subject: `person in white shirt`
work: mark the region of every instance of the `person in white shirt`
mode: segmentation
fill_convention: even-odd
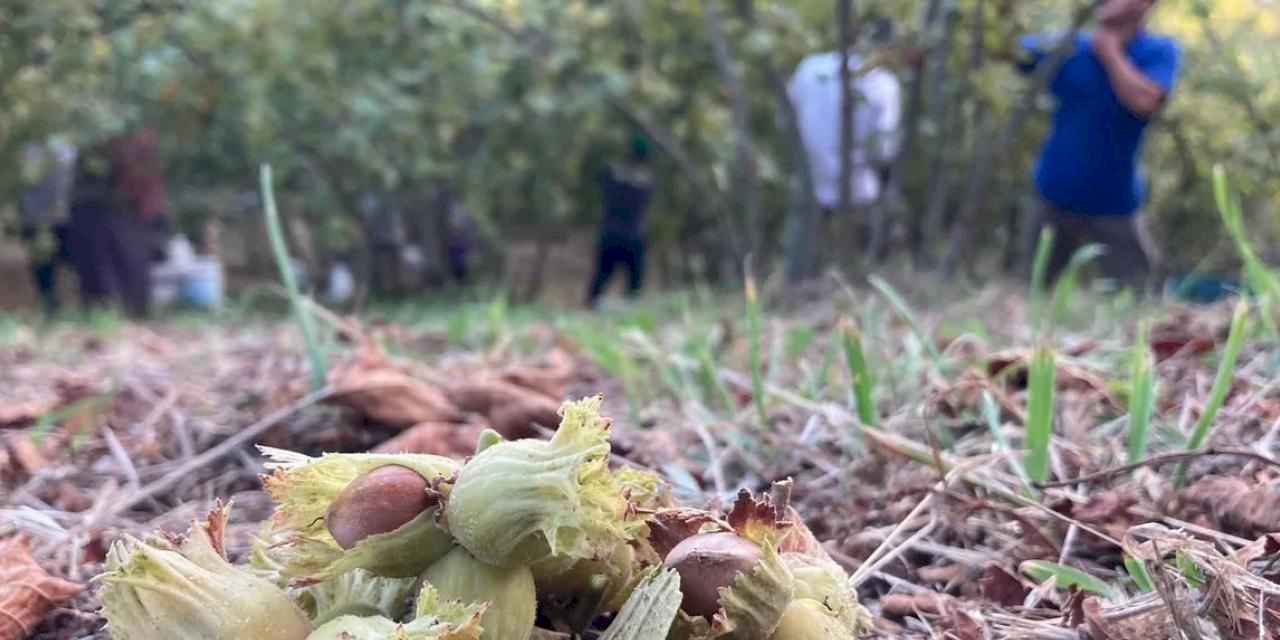
[[[798,66],[788,85],[788,95],[795,108],[802,139],[809,162],[815,196],[821,207],[830,212],[838,208],[840,201],[842,119],[841,114],[842,100],[840,78],[841,54],[837,50],[809,55]],[[854,123],[855,138],[852,152],[851,205],[858,207],[875,203],[882,196],[886,168],[892,164],[899,151],[902,111],[901,84],[892,72],[880,66],[869,67],[864,55],[850,52],[849,66],[855,102]]]

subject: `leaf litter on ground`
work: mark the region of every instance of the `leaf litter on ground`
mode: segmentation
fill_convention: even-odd
[[[724,508],[741,487],[763,492],[775,479],[794,478],[791,503],[834,559],[855,572],[875,551],[882,561],[859,581],[859,596],[878,616],[877,633],[889,637],[951,634],[956,637],[1072,637],[1080,629],[1097,638],[1144,638],[1195,623],[1241,639],[1280,605],[1261,584],[1280,555],[1277,466],[1266,463],[1280,446],[1280,392],[1273,384],[1274,344],[1247,342],[1207,444],[1210,448],[1252,450],[1258,457],[1192,455],[1186,489],[1172,487],[1173,464],[1142,464],[1100,479],[1035,489],[1019,474],[1029,402],[1028,372],[1037,340],[1022,294],[990,287],[954,304],[921,305],[910,287],[878,280],[876,289],[839,288],[782,312],[760,291],[765,331],[751,333],[727,306],[672,313],[664,324],[633,323],[623,312],[605,318],[564,315],[488,333],[493,341],[457,338],[458,326],[345,323],[346,350],[334,354],[325,401],[306,404],[268,427],[260,438],[191,466],[229,437],[308,396],[309,372],[303,344],[291,326],[272,323],[124,326],[108,339],[77,326],[57,327],[0,350],[0,488],[0,540],[31,539],[32,557],[55,578],[80,586],[100,570],[105,548],[122,536],[159,528],[177,531],[216,497],[234,497],[242,510],[226,536],[231,557],[246,553],[258,522],[267,517],[258,477],[263,464],[249,445],[262,444],[313,454],[329,451],[412,451],[466,457],[486,426],[516,437],[546,434],[561,400],[603,392],[617,421],[616,463],[656,468],[692,500]],[[1155,384],[1146,449],[1154,456],[1182,451],[1207,402],[1231,318],[1230,308],[1112,309],[1083,300],[1068,308],[1049,345],[1056,353],[1054,429],[1048,444],[1047,477],[1059,483],[1114,470],[1128,463],[1126,420],[1138,316],[1150,317]],[[26,634],[32,638],[102,637],[96,600],[87,592],[44,612]],[[874,390],[847,367],[824,365],[854,316]],[[183,478],[122,511],[112,509],[177,471]],[[1153,589],[1144,590],[1130,575],[1135,561],[1141,562]],[[777,345],[795,330],[816,332],[819,338]],[[1087,583],[1093,595],[1070,589]]]

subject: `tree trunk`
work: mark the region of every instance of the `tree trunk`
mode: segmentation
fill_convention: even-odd
[[[837,18],[839,29],[840,62],[839,79],[841,92],[840,115],[840,165],[839,208],[841,216],[851,217],[853,161],[852,155],[854,146],[854,100],[850,67],[850,49],[853,43],[852,22],[852,0],[838,0]]]
[[[535,241],[534,255],[526,279],[519,295],[519,302],[527,304],[538,301],[545,287],[545,279],[546,269],[553,246],[551,238],[545,234],[539,234]]]
[[[929,64],[934,65],[936,70],[932,77],[928,100],[931,105],[931,118],[936,124],[940,134],[934,145],[933,153],[928,174],[931,178],[928,201],[924,211],[924,225],[920,231],[922,246],[917,255],[917,263],[922,264],[928,259],[931,263],[935,244],[942,229],[946,210],[951,197],[953,178],[949,164],[948,145],[944,144],[942,136],[955,129],[959,119],[958,110],[952,108],[958,93],[950,88],[947,64],[959,15],[951,1],[947,0],[943,12],[943,31],[938,46],[931,52]]]
[[[886,191],[891,194],[902,194],[903,180],[912,158],[921,119],[925,110],[925,91],[929,68],[928,60],[920,60],[916,68],[909,87],[903,123],[901,150],[894,163]],[[914,257],[919,255],[923,245],[923,228],[925,220],[923,207],[912,207],[908,205],[908,243],[910,251]],[[930,39],[936,25],[943,14],[943,0],[930,0],[921,17],[921,32],[926,39]]]
[[[722,17],[714,2],[704,3],[707,30],[719,73],[729,95],[735,141],[734,161],[730,171],[731,183],[729,198],[730,208],[736,216],[740,216],[743,226],[742,252],[748,255],[755,255],[759,248],[759,233],[760,229],[758,188],[759,181],[754,158],[751,130],[749,97],[743,88],[742,78],[725,34]]]

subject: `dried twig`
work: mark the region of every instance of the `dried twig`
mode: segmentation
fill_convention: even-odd
[[[1208,448],[1196,451],[1168,453],[1154,456],[1138,462],[1067,480],[1042,483],[1036,483],[1036,487],[1041,489],[1062,487],[1082,483],[1087,483],[1111,479],[1142,467],[1153,466],[1157,467],[1166,464],[1211,456],[1232,456],[1245,458],[1280,468],[1280,461],[1252,450]]]
[[[220,459],[226,455],[249,443],[292,415],[303,409],[325,400],[334,394],[336,390],[331,387],[324,387],[272,413],[215,446],[188,460],[177,468],[120,501],[107,510],[107,516],[113,516],[123,512],[143,501],[158,495],[189,476],[192,472]]]

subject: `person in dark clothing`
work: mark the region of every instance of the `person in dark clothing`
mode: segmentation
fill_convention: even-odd
[[[598,176],[603,202],[603,217],[598,247],[596,271],[588,293],[588,306],[595,307],[617,268],[621,267],[627,270],[627,295],[634,298],[643,286],[646,244],[644,234],[644,216],[653,194],[653,179],[649,164],[649,151],[647,141],[641,137],[633,139],[630,157],[626,162],[612,164],[603,169]]]
[[[47,144],[31,144],[24,150],[22,167],[24,186],[19,203],[20,236],[28,251],[32,278],[41,299],[43,310],[47,316],[55,313],[60,307],[57,291],[57,271],[60,263],[68,262],[70,258],[67,243],[67,220],[71,183],[74,177],[76,148],[60,141]]]
[[[149,315],[151,290],[150,263],[162,255],[168,212],[167,196],[161,170],[155,133],[150,129],[114,138],[82,155],[78,163],[70,213],[68,238],[70,252],[80,279],[82,305],[88,307],[101,306],[118,297],[129,315],[140,319]]]

